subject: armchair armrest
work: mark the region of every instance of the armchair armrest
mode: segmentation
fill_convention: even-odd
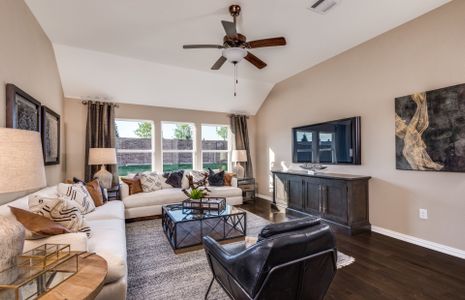
[[[238,181],[237,177],[232,177],[231,182],[231,186],[234,187],[238,187]]]
[[[221,245],[212,238],[206,235],[203,239],[204,248],[211,264],[212,270],[215,273],[213,270],[218,267],[224,269],[235,281],[239,283],[244,290],[251,294],[257,283],[262,273],[262,269],[264,262],[264,258],[268,256],[262,251],[267,251],[266,249],[258,248],[257,244],[248,248],[241,252],[235,253],[230,253]],[[224,275],[224,274],[214,274],[220,281],[227,281],[225,278],[221,279]]]
[[[71,251],[88,251],[88,239],[86,233],[80,232],[76,232],[74,233],[68,233],[50,236],[49,237],[33,240],[25,240],[24,247],[25,252],[37,247],[46,243],[57,244],[70,244]]]

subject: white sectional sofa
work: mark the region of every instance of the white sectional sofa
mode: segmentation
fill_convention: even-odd
[[[73,251],[85,251],[94,252],[103,257],[108,262],[108,272],[103,289],[97,297],[98,300],[125,300],[127,291],[127,259],[126,246],[125,219],[160,215],[162,205],[179,202],[187,198],[181,189],[167,187],[154,192],[129,195],[127,184],[122,184],[121,189],[122,201],[116,200],[108,202],[104,205],[97,208],[92,212],[84,216],[92,232],[92,236],[88,239],[85,233],[70,233],[57,235],[42,239],[25,241],[24,252],[45,243],[57,243],[70,244]],[[209,196],[225,197],[228,204],[235,205],[242,204],[242,192],[237,186],[237,180],[233,177],[232,186],[216,187],[209,187],[210,191]],[[0,206],[0,215],[14,218],[8,206],[17,207],[28,211],[28,195]],[[53,198],[57,195],[57,186],[51,186],[34,193]]]
[[[121,197],[124,203],[125,209],[125,215],[126,219],[130,219],[157,215],[161,215],[161,207],[167,204],[178,203],[186,199],[186,196],[180,188],[163,188],[160,190],[152,192],[129,195],[129,188],[125,183],[121,183]],[[234,205],[239,205],[243,203],[242,190],[237,187],[237,179],[233,178],[230,186],[222,186],[220,187],[208,186],[209,191],[208,196],[213,197],[225,197],[227,204]],[[187,188],[188,184],[183,177],[183,186]]]
[[[103,257],[108,262],[108,274],[105,280],[105,284],[97,299],[101,300],[122,300],[126,299],[127,285],[127,267],[126,244],[124,206],[121,201],[110,201],[104,205],[99,207],[92,212],[86,215],[86,220],[92,231],[92,236],[88,239],[85,233],[70,233],[57,235],[42,239],[36,240],[25,240],[24,252],[45,243],[59,243],[70,244],[73,251],[85,251],[94,252]],[[8,206],[12,206],[28,210],[28,196],[26,196],[0,206],[0,215],[14,218]],[[52,197],[57,195],[57,186],[46,188],[35,193]]]

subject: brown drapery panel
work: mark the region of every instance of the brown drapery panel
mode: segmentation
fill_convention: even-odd
[[[104,102],[97,102],[87,101],[87,122],[86,129],[85,176],[86,181],[91,180],[93,175],[101,167],[96,165],[90,166],[88,164],[89,148],[115,148],[115,116],[114,112],[116,104]],[[113,174],[113,183],[114,185],[118,184],[117,166],[113,165],[107,165],[107,170]]]
[[[253,177],[253,167],[250,152],[248,131],[247,122],[248,117],[244,115],[231,115],[231,130],[235,137],[235,144],[236,150],[246,150],[247,156],[247,161],[244,166],[245,172],[245,177]]]

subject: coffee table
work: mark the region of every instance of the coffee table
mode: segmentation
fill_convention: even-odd
[[[234,240],[245,237],[247,221],[246,214],[244,211],[230,205],[226,205],[224,211],[203,211],[203,213],[189,213],[192,211],[182,209],[182,204],[174,204],[170,205],[166,205],[162,207],[162,226],[166,236],[171,246],[176,253],[180,249],[191,247],[202,244],[202,237],[209,236],[218,241]]]

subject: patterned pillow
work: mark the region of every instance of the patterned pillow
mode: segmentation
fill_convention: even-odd
[[[103,204],[107,202],[108,200],[108,195],[105,188],[99,183],[100,189],[101,189],[101,193],[103,200]],[[87,184],[82,180],[78,178],[74,177],[73,178],[72,182],[66,182],[65,180],[65,183],[81,183],[87,186]],[[95,201],[94,197],[93,197],[91,192],[89,190],[89,192],[94,200],[95,203]],[[99,206],[101,205],[97,205],[97,203],[96,202],[96,206]]]
[[[64,199],[74,201],[77,205],[82,214],[87,214],[95,210],[95,206],[94,202],[87,189],[82,183],[68,184],[60,183],[58,186],[58,192],[59,196],[63,197]]]
[[[35,213],[48,218],[53,221],[62,225],[71,232],[86,232],[87,237],[91,237],[91,229],[85,221],[85,217],[81,214],[79,206],[76,201],[72,201],[61,198],[50,198],[39,195],[31,195],[28,202],[30,210]]]
[[[224,170],[220,171],[221,172],[216,173],[211,169],[209,167],[209,174],[208,179],[209,185],[214,186],[224,186],[224,177],[225,173]]]
[[[190,173],[193,178],[193,183],[196,184],[206,185],[208,176],[208,172],[202,171],[192,170]]]
[[[166,178],[166,183],[170,185],[175,188],[182,188],[183,178],[184,171],[182,170],[178,171],[177,171],[169,173],[166,173],[162,176]]]
[[[151,172],[153,173],[142,173],[139,175],[143,192],[151,192],[156,191],[162,189],[162,182],[159,175],[155,172]]]

